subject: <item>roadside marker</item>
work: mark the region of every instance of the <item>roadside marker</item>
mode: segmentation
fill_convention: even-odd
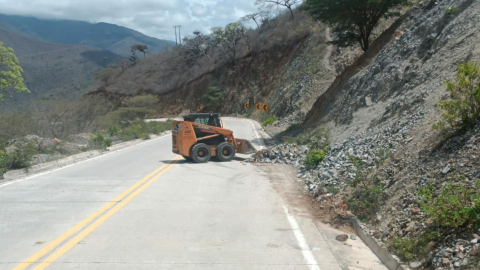
[[[268,105],[267,104],[263,104],[262,108],[264,112],[267,112],[268,110]]]
[[[261,105],[262,104],[258,103],[256,105],[256,110],[261,110]]]

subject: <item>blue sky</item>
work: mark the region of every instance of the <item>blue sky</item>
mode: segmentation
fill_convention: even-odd
[[[255,0],[236,1],[232,0],[0,0],[0,7],[1,13],[13,15],[21,15],[32,16],[45,19],[60,19],[79,20],[91,22],[104,22],[116,24],[131,28],[151,36],[164,39],[175,40],[173,25],[182,25],[182,35],[191,34],[195,29],[207,33],[212,26],[224,26],[229,23],[237,21],[243,16],[257,11],[258,7],[254,5]]]

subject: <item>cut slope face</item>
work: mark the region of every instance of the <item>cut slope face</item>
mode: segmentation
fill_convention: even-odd
[[[426,2],[415,8],[399,27],[396,33],[404,33],[395,38],[378,53],[365,68],[346,80],[329,89],[328,95],[320,96],[306,118],[306,125],[317,125],[326,122],[334,131],[335,138],[341,139],[379,124],[406,116],[420,110],[425,111],[430,111],[438,100],[445,92],[445,80],[453,78],[458,65],[467,61],[480,61],[480,27],[479,22],[480,2],[472,0],[450,0],[441,2],[432,1]],[[451,16],[444,11],[453,7],[458,8],[457,12]],[[353,65],[350,69],[358,68]]]
[[[18,108],[17,105],[25,105],[31,101],[35,102],[57,98],[76,98],[81,96],[86,88],[95,80],[93,74],[97,71],[106,67],[110,64],[118,62],[122,57],[109,51],[86,46],[78,46],[43,42],[20,35],[16,33],[0,29],[0,39],[5,46],[13,48],[21,66],[24,70],[23,76],[30,93],[20,93],[14,94],[12,98],[0,104],[1,107],[5,107]]]
[[[130,45],[119,46],[120,43],[131,44],[141,43],[149,46],[149,53],[157,53],[173,46],[173,42],[154,38],[128,28],[112,24],[104,23],[100,23],[92,24],[87,22],[63,20],[42,20],[31,17],[0,15],[0,27],[15,32],[20,33],[26,36],[48,42],[67,44],[71,44],[84,45],[109,50],[115,53],[126,56],[130,54]]]

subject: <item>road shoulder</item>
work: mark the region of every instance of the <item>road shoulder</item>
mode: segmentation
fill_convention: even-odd
[[[303,181],[295,176],[295,170],[290,166],[283,164],[267,164],[263,163],[256,165],[270,181],[274,188],[297,221],[301,229],[304,233],[310,248],[317,259],[320,269],[328,269],[327,265],[322,266],[325,254],[332,253],[334,261],[344,269],[362,269],[383,270],[387,269],[383,264],[358,236],[355,235],[354,230],[349,225],[331,224],[326,224],[322,222],[321,212],[315,206],[310,195],[303,190]],[[339,241],[335,239],[339,235],[348,235],[347,241]],[[355,240],[351,239],[353,233]]]

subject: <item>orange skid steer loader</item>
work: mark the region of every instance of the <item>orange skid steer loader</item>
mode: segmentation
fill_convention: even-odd
[[[183,115],[184,121],[173,121],[172,138],[172,152],[181,155],[186,159],[194,161],[198,163],[204,163],[209,161],[211,157],[216,157],[221,161],[230,161],[235,157],[235,153],[239,153],[248,154],[253,153],[257,150],[247,140],[235,138],[232,131],[224,128],[218,113],[197,113],[193,114]]]

